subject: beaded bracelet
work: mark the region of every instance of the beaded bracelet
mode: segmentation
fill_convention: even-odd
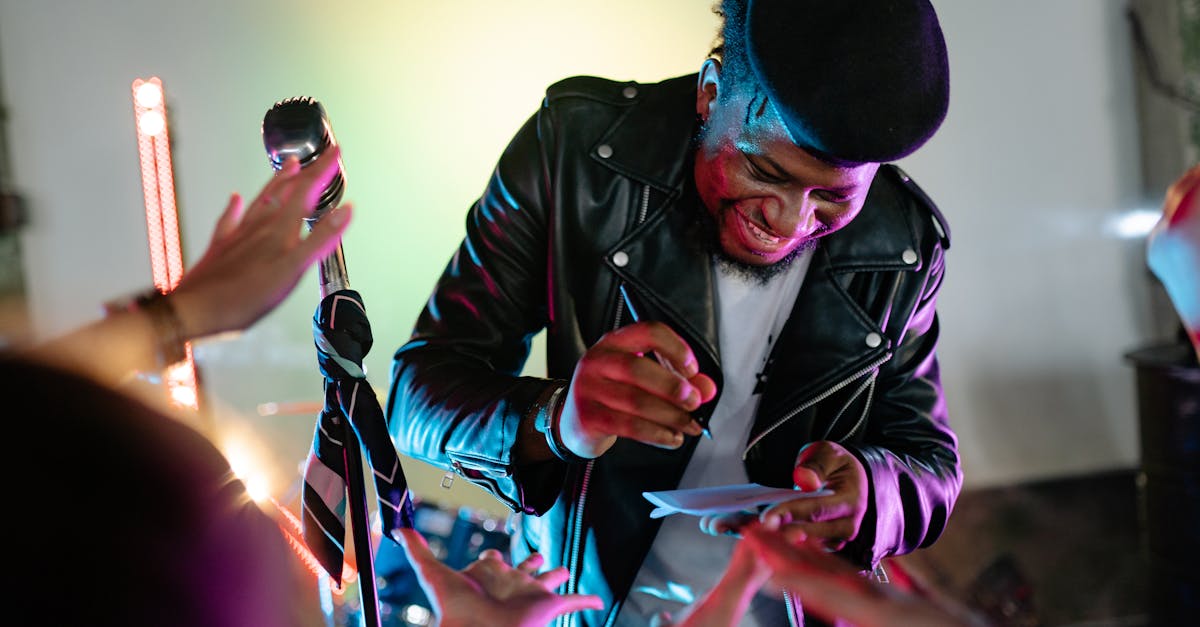
[[[154,330],[155,342],[155,352],[159,369],[164,369],[186,358],[185,338],[178,315],[174,308],[168,293],[164,293],[156,289],[152,289],[138,295],[133,302],[133,309],[145,312],[150,319]]]

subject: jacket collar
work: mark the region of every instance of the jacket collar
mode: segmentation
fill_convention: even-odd
[[[686,175],[683,165],[690,149],[690,139],[695,129],[695,106],[697,74],[670,79],[654,85],[624,84],[623,93],[633,95],[625,97],[627,108],[591,148],[590,156],[601,165],[668,194],[677,193]]]

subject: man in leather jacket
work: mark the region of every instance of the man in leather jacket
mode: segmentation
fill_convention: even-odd
[[[466,237],[444,270],[407,343],[396,352],[388,404],[390,429],[401,452],[449,469],[488,490],[517,513],[513,559],[539,551],[549,567],[565,566],[572,572],[563,592],[599,594],[607,608],[570,617],[575,625],[641,625],[698,597],[715,581],[732,551],[732,537],[702,534],[694,517],[654,518],[642,492],[749,482],[791,488],[797,464],[812,472],[828,494],[785,501],[755,514],[777,519],[796,536],[815,536],[866,571],[886,557],[930,545],[943,531],[962,483],[955,436],[948,424],[935,351],[939,327],[934,303],[943,275],[949,232],[932,202],[893,162],[919,148],[941,124],[948,106],[948,63],[937,17],[926,0],[867,0],[851,3],[787,0],[725,0],[721,44],[697,74],[646,84],[576,76],[549,87],[541,108],[512,139],[466,223]],[[749,607],[743,625],[785,624],[783,604],[766,598]],[[520,376],[534,335],[546,331],[547,377]],[[705,521],[718,532],[737,529],[734,521]],[[785,596],[794,623],[800,610]]]

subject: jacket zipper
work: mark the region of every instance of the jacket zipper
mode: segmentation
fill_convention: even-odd
[[[576,508],[576,517],[570,537],[570,550],[567,555],[569,577],[566,587],[566,594],[577,594],[579,579],[580,551],[584,510],[586,503],[590,478],[595,461],[590,459],[585,466]],[[638,213],[635,222],[635,227],[641,224],[647,216],[651,190],[650,186],[646,185],[643,189]],[[613,321],[612,330],[616,330],[622,326],[624,308],[619,299]],[[577,613],[571,613],[564,620],[566,627],[571,627],[575,625]]]
[[[645,219],[648,212],[649,199],[651,190],[648,185],[644,187],[638,213],[635,222],[635,227],[641,224]],[[614,330],[622,326],[624,308],[618,303],[613,320],[612,329]]]
[[[834,429],[847,409],[853,404],[866,389],[867,396],[863,411],[854,425],[843,437],[838,440],[840,442],[847,440],[855,434],[865,421],[866,414],[869,410],[873,398],[874,388],[876,378],[874,375],[867,378],[853,393],[850,398],[831,422],[829,426],[819,439],[824,440],[828,440]]]
[[[887,352],[881,357],[857,372],[827,389],[823,392],[796,407],[757,436],[746,446],[741,457],[744,462],[752,448],[773,431],[785,423],[796,415],[844,388],[856,380],[866,375],[891,359],[893,353]]]
[[[846,387],[856,380],[870,373],[890,359],[892,355],[888,352],[880,358],[792,410],[753,439],[747,446],[742,455],[743,462],[752,448],[767,435],[785,423],[799,413]],[[789,624],[793,627],[799,627],[801,624],[796,605],[792,595],[787,589],[782,589],[783,597]],[[852,435],[861,425],[865,416],[865,411],[850,433]],[[873,385],[871,390],[873,394]]]

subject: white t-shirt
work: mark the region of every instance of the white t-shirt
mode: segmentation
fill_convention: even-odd
[[[724,387],[709,424],[713,439],[701,438],[677,488],[681,489],[744,483],[749,482],[741,458],[760,399],[754,391],[758,374],[763,371],[772,345],[789,315],[812,258],[811,249],[797,257],[787,269],[763,284],[731,272],[715,263],[720,352]],[[720,579],[731,557],[736,537],[707,535],[699,529],[699,518],[677,513],[665,518],[616,621],[617,627],[645,627],[653,616],[665,611],[677,617],[680,610],[701,597]],[[781,601],[758,594],[740,625],[753,627],[775,625],[785,616]],[[765,612],[769,619],[756,621],[755,612]]]

